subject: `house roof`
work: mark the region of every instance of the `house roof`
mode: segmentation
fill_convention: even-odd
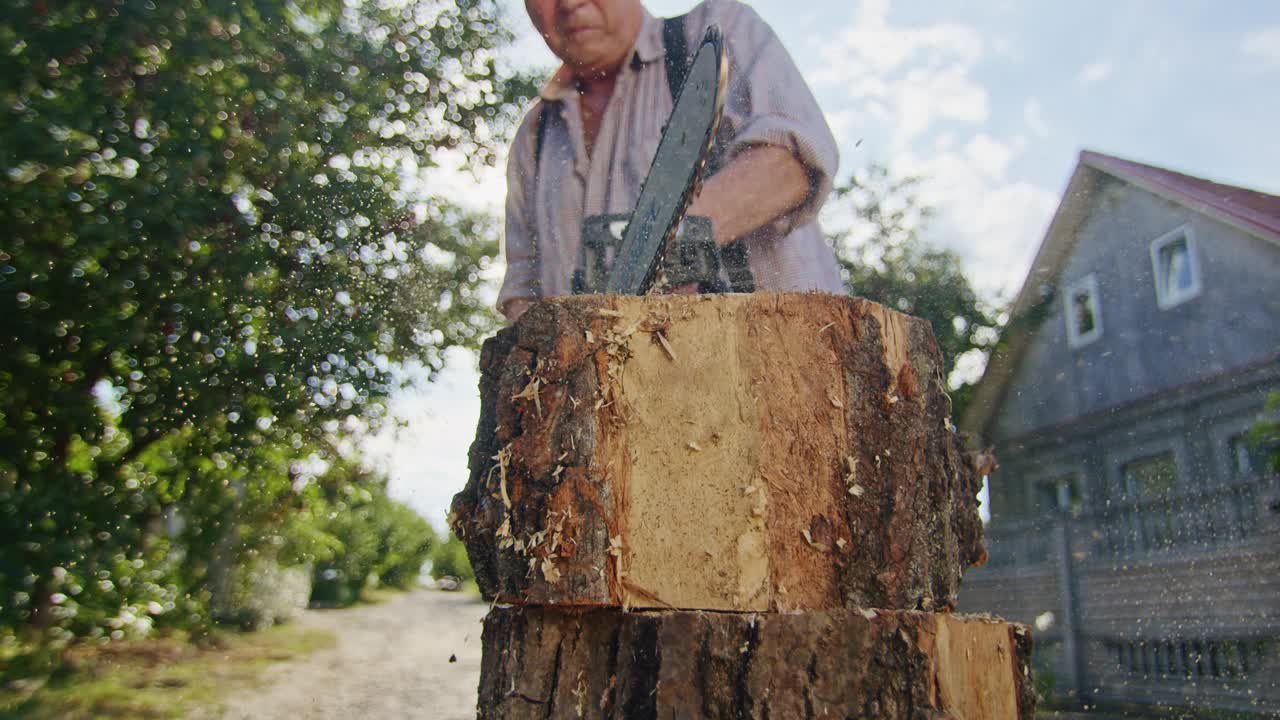
[[[1280,197],[1250,189],[1223,184],[1166,169],[1086,150],[1080,153],[1079,160],[1022,287],[1011,306],[1007,328],[1011,328],[1034,308],[1042,297],[1042,289],[1056,278],[1074,247],[1079,227],[1087,217],[1093,195],[1107,177],[1116,178],[1247,233],[1280,245]],[[990,424],[1033,333],[1028,330],[1009,333],[1003,344],[992,356],[960,423],[962,428],[981,437],[988,434]]]

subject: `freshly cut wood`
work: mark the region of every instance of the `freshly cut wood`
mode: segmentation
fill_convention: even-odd
[[[938,613],[848,609],[790,614],[681,611],[624,612],[614,609],[572,612],[564,609],[507,607],[493,610],[485,620],[478,718],[820,718],[947,718],[951,720],[1032,719],[1035,701],[1030,672],[1031,637],[1026,628],[989,619]]]
[[[481,420],[471,451],[469,484],[454,499],[450,524],[465,542],[482,591],[505,602],[551,605],[763,610],[863,607],[930,610],[954,607],[962,571],[985,556],[975,501],[981,481],[951,427],[939,352],[928,323],[856,298],[815,294],[700,296],[583,296],[539,302],[517,323],[486,342],[481,357]]]

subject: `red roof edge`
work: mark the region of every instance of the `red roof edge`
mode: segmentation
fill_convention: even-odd
[[[1080,163],[1130,181],[1182,201],[1194,207],[1198,205],[1214,210],[1261,235],[1280,242],[1280,196],[1269,194],[1256,190],[1223,184],[1205,179],[1088,150],[1080,152]]]

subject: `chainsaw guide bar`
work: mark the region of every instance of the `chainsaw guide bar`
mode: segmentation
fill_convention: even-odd
[[[700,185],[701,175],[710,156],[723,109],[727,75],[727,62],[722,34],[718,26],[712,25],[707,30],[695,56],[664,131],[632,216],[623,236],[622,244],[609,276],[606,288],[608,293],[644,295],[653,284],[663,256]]]

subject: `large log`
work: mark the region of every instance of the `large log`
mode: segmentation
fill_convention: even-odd
[[[1029,668],[1031,637],[1025,628],[987,619],[924,612],[837,610],[791,614],[711,613],[692,611],[623,612],[615,609],[572,612],[561,609],[511,607],[494,609],[485,620],[478,718],[629,718],[821,718],[996,720],[1033,717],[1035,700]]]
[[[649,297],[585,296],[539,302],[517,323],[486,342],[481,356],[481,420],[471,451],[469,484],[454,498],[450,524],[465,542],[482,591],[505,602],[554,605],[770,610],[860,607],[930,610],[953,607],[963,570],[984,557],[975,499],[981,480],[962,453],[950,422],[941,359],[928,323],[859,299],[817,294]]]

